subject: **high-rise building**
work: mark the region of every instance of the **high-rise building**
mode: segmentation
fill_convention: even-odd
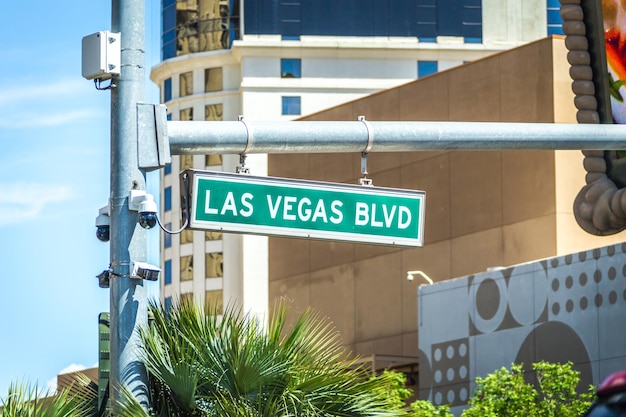
[[[399,0],[378,2],[359,0],[162,0],[162,61],[152,69],[151,78],[160,88],[162,102],[166,104],[170,120],[236,120],[241,114],[248,120],[290,120],[421,78],[561,31],[558,0]],[[268,301],[268,237],[185,230],[179,235],[166,235],[161,243],[162,265],[161,297],[167,305],[175,298],[194,297],[197,302],[215,305],[232,304],[256,314],[264,314]],[[161,217],[171,230],[178,227],[180,209],[179,171],[188,168],[233,171],[239,162],[239,156],[217,156],[184,155],[175,158],[162,174]],[[264,175],[268,169],[266,155],[250,155],[245,162],[253,174]]]

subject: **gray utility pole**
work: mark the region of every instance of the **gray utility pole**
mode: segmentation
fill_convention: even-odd
[[[111,403],[114,407],[120,397],[119,387],[126,386],[147,410],[148,404],[146,372],[138,357],[139,340],[137,329],[147,323],[147,298],[143,280],[130,278],[130,261],[145,260],[147,252],[146,231],[137,225],[138,216],[136,211],[130,211],[128,197],[131,189],[146,190],[145,175],[138,167],[138,134],[137,111],[138,103],[144,100],[145,91],[144,24],[144,0],[112,0],[112,31],[121,33],[121,74],[111,80],[116,85],[111,90],[111,134],[110,255],[110,334],[111,338],[110,377],[110,393]]]

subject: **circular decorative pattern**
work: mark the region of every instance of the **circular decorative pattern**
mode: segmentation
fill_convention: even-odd
[[[588,306],[588,301],[587,297],[583,296],[580,300],[580,308],[585,311]]]
[[[579,282],[581,286],[585,286],[588,280],[587,274],[583,272],[583,273],[580,274],[579,278]]]
[[[454,356],[454,347],[452,346],[448,346],[446,350],[446,356],[448,359],[452,359]]]
[[[434,400],[436,405],[438,405],[442,404],[443,396],[441,392],[437,392],[434,396]]]
[[[573,277],[570,275],[568,275],[565,280],[565,286],[567,289],[571,289],[573,286]]]
[[[552,312],[555,316],[559,314],[560,310],[560,306],[558,302],[555,302],[552,306]]]
[[[477,330],[483,333],[490,333],[497,329],[504,318],[506,310],[506,289],[504,279],[499,279],[495,280],[488,276],[485,275],[476,277],[469,290],[469,301],[468,312],[476,311],[478,314],[473,314],[470,316]]]
[[[448,391],[447,396],[448,403],[453,403],[455,398],[455,394],[453,390],[449,390],[451,391]]]
[[[545,270],[534,271],[531,266],[523,265],[515,268],[515,272],[511,276],[508,285],[508,293],[520,295],[508,298],[508,307],[514,319],[521,325],[530,325],[537,321],[545,309],[548,301],[548,282]]]
[[[623,293],[623,298],[625,302],[626,300],[626,288]]]
[[[551,285],[553,292],[557,292],[559,288],[559,282],[558,278],[554,278],[556,279],[553,279]],[[624,267],[626,268],[626,266]],[[626,271],[626,269],[624,270]]]
[[[615,253],[615,246],[609,246],[607,249],[607,253],[609,257],[612,257]]]
[[[567,300],[565,308],[568,313],[571,313],[573,311],[574,307],[574,302],[570,299],[571,300]]]
[[[593,256],[595,260],[598,260],[601,256],[601,250],[599,248],[595,248],[594,250],[593,248]]]
[[[611,266],[608,271],[608,277],[611,281],[615,279],[617,274],[615,267]]]
[[[559,265],[559,259],[557,258],[552,258],[551,261],[551,267],[554,268],[558,267]]]
[[[454,380],[455,376],[455,372],[453,368],[449,368],[447,371],[446,376],[447,380],[450,382]]]
[[[587,252],[585,251],[583,251],[578,253],[578,258],[580,262],[584,262],[586,259]]]
[[[436,383],[440,383],[442,379],[443,375],[441,371],[440,370],[436,370],[434,373],[434,380]]]
[[[467,353],[467,346],[465,343],[461,343],[459,346],[458,352],[460,357],[465,357]]]
[[[594,297],[594,302],[596,307],[600,307],[602,305],[603,299],[602,295],[600,294],[596,294],[595,299]]]
[[[468,398],[468,390],[465,388],[461,388],[459,392],[459,397],[461,401],[466,402]]]
[[[626,242],[621,244],[621,249],[622,253],[626,253]]]
[[[573,258],[571,254],[569,254],[564,257],[565,263],[566,265],[570,265],[571,264],[573,260],[572,258]]]
[[[434,359],[437,363],[438,362],[441,360],[442,356],[442,352],[440,348],[436,348],[434,351]]]
[[[610,304],[613,305],[617,302],[617,292],[615,291],[610,291],[608,299]]]
[[[594,280],[596,283],[600,283],[602,280],[602,273],[599,269],[596,269],[595,273],[594,271]]]
[[[539,325],[529,333],[520,345],[519,349],[514,361],[516,363],[523,363],[525,372],[532,372],[532,364],[541,360],[549,362],[562,362],[565,358],[575,364],[575,368],[580,374],[580,380],[579,387],[587,387],[591,384],[593,384],[592,367],[588,352],[584,343],[576,331],[566,324],[558,321],[550,321]],[[566,356],[564,356],[565,352],[561,349],[555,349],[555,346],[561,346],[566,347]]]
[[[467,367],[464,365],[462,365],[459,369],[459,376],[461,379],[465,379],[467,377],[468,371]]]
[[[625,264],[622,269],[622,274],[625,278],[626,276],[626,264]]]

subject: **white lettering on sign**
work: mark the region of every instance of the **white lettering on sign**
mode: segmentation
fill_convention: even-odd
[[[285,196],[283,202],[284,200],[283,207],[283,219],[286,220],[296,220],[296,215],[294,212],[292,215],[293,208],[293,204],[297,201],[296,197],[290,196]]]
[[[250,217],[253,213],[253,206],[251,201],[254,196],[250,193],[243,193],[240,198],[240,204],[244,207],[238,210],[238,207],[234,196],[232,192],[228,192],[220,210],[215,207],[210,207],[210,196],[211,198],[210,190],[206,190],[205,213],[210,214],[218,214],[223,215],[229,212],[234,216],[240,215],[244,217]]]
[[[248,210],[240,210],[240,214],[244,217],[250,217],[253,213],[253,206],[251,202],[252,198],[253,200],[253,195],[247,192],[242,195],[242,200],[241,198],[242,205]]]
[[[304,206],[310,207],[311,205],[311,201],[310,199],[305,197],[300,200],[298,204],[298,215],[300,219],[304,221],[308,221],[310,218],[312,213],[310,208],[303,209]]]
[[[210,214],[217,214],[218,212],[219,211],[215,208],[211,208],[210,205],[210,190],[206,190],[205,210],[205,213]]]
[[[331,210],[335,216],[331,216],[330,221],[334,224],[340,224],[343,220],[343,214],[340,210],[340,209],[343,205],[342,201],[334,200],[331,204]]]
[[[220,213],[220,215],[224,215],[227,211],[231,212],[233,216],[237,216],[237,210],[233,194],[232,192],[228,192]]]
[[[372,203],[371,206],[363,202],[356,202],[355,219],[355,226],[365,226],[369,225],[373,227],[389,227],[393,226],[395,220],[398,229],[405,229],[411,224],[411,213],[408,207],[393,205],[389,208],[385,203],[380,207],[376,203]],[[376,219],[377,208],[383,208],[382,209],[383,214],[382,219]]]
[[[267,199],[269,214],[272,219],[276,219],[282,213],[282,220],[286,220],[295,221],[295,220],[328,223],[329,221],[335,224],[340,224],[344,217],[341,208],[344,203],[338,200],[333,200],[330,204],[330,216],[326,201],[322,199],[318,199],[314,204],[309,197],[304,197],[300,199],[292,196],[279,196],[273,197],[268,194]]]

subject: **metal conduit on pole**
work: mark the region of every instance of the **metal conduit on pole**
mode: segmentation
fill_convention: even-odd
[[[371,138],[371,152],[429,151],[440,150],[583,150],[626,149],[626,125],[596,125],[529,123],[430,122],[369,122],[371,133],[361,121],[347,122],[318,122],[302,121],[280,122],[260,122],[246,121],[245,126],[242,122],[168,121],[167,125],[171,154],[228,154],[255,153],[305,153],[362,152]],[[251,145],[247,139],[249,132],[254,132],[254,141]]]
[[[144,408],[148,409],[147,380],[145,370],[139,359],[139,345],[138,328],[147,324],[147,298],[143,280],[130,279],[130,260],[145,260],[147,251],[146,232],[137,225],[137,212],[129,210],[128,196],[131,189],[145,190],[145,174],[138,169],[137,146],[138,131],[137,118],[137,103],[143,101],[145,93],[144,34],[144,0],[112,0],[112,31],[121,33],[121,74],[111,80],[115,86],[111,90],[111,163],[110,226],[110,333],[111,341],[110,397],[113,408],[120,398],[120,387],[127,387]]]

